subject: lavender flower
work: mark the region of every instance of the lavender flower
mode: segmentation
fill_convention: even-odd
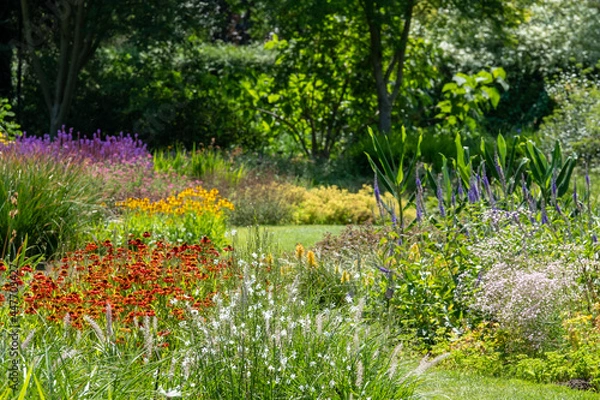
[[[22,156],[30,156],[36,154],[46,154],[59,158],[63,163],[66,159],[80,162],[89,161],[96,163],[104,162],[128,164],[143,163],[152,164],[151,157],[145,144],[135,136],[126,135],[122,133],[118,136],[106,136],[103,140],[100,131],[95,132],[91,138],[83,137],[78,133],[74,135],[72,128],[67,132],[63,126],[54,139],[47,134],[42,137],[30,136],[24,133],[16,138],[13,144],[0,144],[0,152],[10,152]]]
[[[484,187],[487,193],[491,207],[494,208],[495,208],[495,202],[491,188],[488,178],[484,174],[483,179]]]

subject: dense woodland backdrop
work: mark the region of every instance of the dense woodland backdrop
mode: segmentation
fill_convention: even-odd
[[[30,135],[53,134],[63,125],[88,134],[99,129],[106,133],[135,132],[153,148],[178,144],[209,143],[225,148],[239,147],[268,154],[322,161],[345,160],[357,168],[367,167],[363,154],[370,146],[367,125],[395,136],[404,125],[412,138],[424,132],[424,160],[436,163],[437,154],[452,151],[454,134],[460,130],[470,138],[525,132],[543,142],[558,139],[568,148],[591,160],[596,156],[600,95],[596,86],[600,63],[600,2],[596,0],[235,0],[148,1],[130,0],[5,0],[0,13],[0,98],[6,98],[15,115],[5,114],[3,131],[16,134],[15,122]]]

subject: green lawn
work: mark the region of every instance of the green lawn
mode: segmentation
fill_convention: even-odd
[[[537,384],[516,379],[508,379],[484,377],[477,375],[466,374],[458,371],[436,370],[427,371],[423,383],[418,390],[425,399],[432,400],[514,400],[596,400],[600,399],[600,394],[587,391],[574,390],[562,386]]]
[[[259,229],[261,233],[266,232],[272,240],[276,248],[283,252],[293,251],[298,243],[301,243],[304,247],[309,248],[322,239],[324,235],[329,232],[337,236],[346,226],[338,225],[288,225],[286,226],[261,226]],[[252,231],[256,236],[256,228],[242,227],[233,228],[236,232],[233,242],[239,246],[243,246],[247,244]]]

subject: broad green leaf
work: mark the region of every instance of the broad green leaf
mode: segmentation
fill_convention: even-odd
[[[501,78],[502,80],[506,79],[506,74],[505,70],[502,67],[492,68],[492,74],[495,79]]]
[[[448,91],[452,91],[456,89],[458,87],[456,83],[452,82],[450,83],[446,83],[443,88],[442,91],[443,93]]]
[[[499,134],[497,138],[497,148],[499,157],[501,164],[501,165],[504,169],[506,166],[506,162],[507,148],[505,140],[501,133]]]
[[[486,93],[491,102],[493,107],[496,108],[499,102],[501,97],[497,90],[497,89],[490,87],[484,87],[480,88]]]
[[[268,102],[271,104],[276,102],[280,99],[280,95],[276,94],[272,94],[268,95]]]

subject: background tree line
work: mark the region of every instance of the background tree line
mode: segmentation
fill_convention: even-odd
[[[0,97],[7,98],[22,129],[32,134],[54,133],[62,124],[87,133],[100,129],[105,133],[136,132],[154,148],[172,144],[213,143],[225,148],[234,146],[321,161],[344,159],[364,164],[363,151],[369,147],[367,125],[394,136],[402,125],[414,136],[425,134],[423,154],[434,162],[438,152],[452,151],[454,133],[459,130],[471,137],[541,130],[543,136],[564,137],[560,110],[578,101],[586,104],[580,123],[588,127],[597,112],[598,96],[594,91],[600,52],[600,3],[596,0],[474,0],[193,0],[189,2],[124,0],[7,0],[0,12]],[[592,128],[568,136],[576,149],[596,153],[595,134]]]

